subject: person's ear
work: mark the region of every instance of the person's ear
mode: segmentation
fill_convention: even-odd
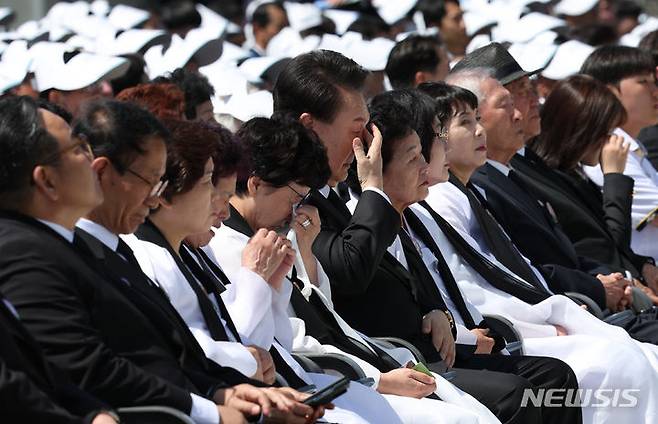
[[[58,90],[52,89],[48,92],[48,102],[56,104],[60,104],[61,100],[61,94]]]
[[[55,182],[54,182],[51,174],[45,166],[36,166],[33,170],[32,174],[32,178],[36,189],[53,202],[58,200],[59,196]]]
[[[421,71],[417,71],[414,76],[414,86],[417,86],[424,82],[427,82],[428,80],[427,74],[425,72]]]
[[[309,113],[305,112],[301,114],[299,118],[299,122],[307,128],[309,129],[313,129],[314,121],[313,116]]]
[[[617,98],[621,98],[620,86],[613,84],[606,84],[606,86],[614,93]]]
[[[259,177],[255,176],[252,176],[248,178],[247,183],[247,192],[248,192],[250,196],[255,196],[257,192],[263,185],[262,181]]]
[[[107,157],[96,157],[92,162],[91,166],[93,170],[97,175],[100,183],[104,186],[104,182],[110,177],[110,171],[111,163]]]

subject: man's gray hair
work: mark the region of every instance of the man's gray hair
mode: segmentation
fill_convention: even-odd
[[[477,96],[479,104],[483,102],[485,98],[485,93],[482,92],[481,87],[482,82],[490,78],[495,78],[495,69],[488,67],[481,67],[479,68],[475,68],[465,69],[450,73],[446,78],[445,82],[449,84],[467,89],[474,93]]]

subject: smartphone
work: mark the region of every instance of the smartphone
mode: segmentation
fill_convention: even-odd
[[[303,403],[309,406],[314,407],[327,404],[346,392],[348,387],[349,387],[350,381],[347,377],[344,377],[325,387],[306,399]]]

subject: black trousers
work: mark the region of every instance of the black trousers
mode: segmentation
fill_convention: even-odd
[[[633,339],[642,342],[650,343],[658,346],[658,308],[653,308],[651,309],[637,314],[633,320],[621,327],[625,329]]]
[[[455,366],[456,376],[451,382],[456,386],[473,396],[490,410],[503,423],[573,423],[582,424],[582,410],[577,407],[536,407],[530,402],[526,407],[521,407],[524,389],[578,389],[577,379],[572,369],[565,363],[560,360],[552,358],[527,356],[477,355],[469,355],[456,359]]]

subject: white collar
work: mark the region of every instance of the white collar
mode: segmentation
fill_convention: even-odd
[[[517,152],[517,154],[522,155],[520,156],[525,156],[525,153],[526,147],[524,146],[520,148]]]
[[[87,232],[93,236],[113,251],[116,251],[119,243],[119,237],[113,233],[103,226],[97,223],[92,221],[85,218],[81,218],[76,224],[77,227]]]
[[[56,223],[40,219],[37,220],[46,225],[63,237],[70,243],[72,243],[74,238],[74,232]]]
[[[325,186],[318,190],[325,198],[328,198],[330,193],[331,188],[329,185],[325,185]]]
[[[488,163],[506,176],[506,177],[509,176],[509,172],[512,171],[510,167],[497,161],[491,159],[487,159],[487,163]]]

